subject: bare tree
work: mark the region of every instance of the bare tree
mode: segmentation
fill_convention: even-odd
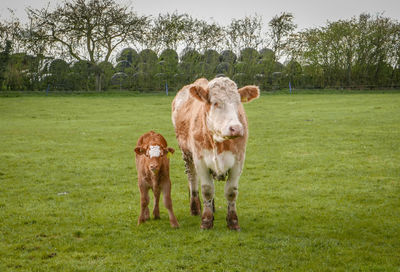
[[[253,48],[257,50],[259,46],[263,44],[264,41],[262,37],[262,17],[257,14],[253,16],[247,16],[242,19],[233,19],[230,24],[226,29],[226,38],[225,42],[227,47],[234,52],[239,53],[241,49],[246,48]]]
[[[146,17],[137,15],[127,6],[120,6],[113,0],[74,0],[70,1],[66,1],[53,10],[49,10],[49,8],[37,9],[28,8],[27,12],[32,22],[32,28],[42,29],[41,38],[52,45],[53,53],[59,53],[75,60],[87,60],[94,64],[103,61],[109,61],[111,55],[116,48],[125,43],[134,43],[140,40],[145,27],[148,21]]]
[[[9,18],[5,19],[2,21],[0,21],[0,50],[4,50],[8,41],[11,42],[12,46],[12,51],[15,52],[19,52],[22,46],[21,39],[21,30],[22,28],[20,20],[17,18],[13,10],[9,9],[8,10],[10,14]]]
[[[288,46],[289,37],[293,33],[297,26],[293,21],[294,16],[290,13],[283,12],[281,15],[273,17],[269,22],[269,26],[271,29],[268,35],[270,39],[272,49],[274,52],[275,57],[275,61],[279,60],[282,55],[283,50]]]
[[[184,39],[184,35],[188,20],[190,20],[190,16],[186,14],[179,14],[175,11],[174,13],[160,14],[152,21],[150,26],[145,33],[143,43],[145,48],[154,50],[157,54],[163,50],[168,49],[172,49],[176,51],[178,49],[179,45]]]
[[[195,30],[196,28],[195,34],[197,38],[197,44],[199,48],[197,49],[205,51],[211,49],[218,51],[222,51],[224,44],[223,45],[224,35],[224,29],[218,24],[214,22],[212,23],[208,23],[200,19],[195,25]]]
[[[137,15],[127,6],[120,6],[113,0],[73,0],[69,2],[65,1],[54,10],[49,10],[49,8],[37,9],[28,8],[27,12],[30,19],[32,28],[39,31],[33,31],[32,37],[50,44],[53,55],[60,55],[65,58],[80,61],[85,60],[90,62],[93,66],[93,71],[96,75],[97,89],[101,90],[100,82],[102,73],[100,68],[95,65],[103,61],[108,62],[112,53],[120,46],[130,43],[135,43],[141,40],[144,29],[148,22],[147,17]]]

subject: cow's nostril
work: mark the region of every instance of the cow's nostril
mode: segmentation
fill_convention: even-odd
[[[241,136],[242,133],[241,128],[242,130],[241,126],[237,125],[233,125],[235,126],[230,126],[229,129],[232,137],[233,136]]]
[[[240,129],[239,126],[235,125],[236,126],[230,126],[230,128],[229,128],[231,133],[234,135],[238,133]]]

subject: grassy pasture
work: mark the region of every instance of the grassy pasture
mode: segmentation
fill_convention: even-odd
[[[250,129],[245,168],[239,185],[238,214],[242,232],[229,232],[225,222],[226,208],[222,182],[216,182],[216,211],[213,231],[200,231],[200,217],[190,217],[186,176],[170,119],[170,104],[172,97],[158,96],[114,97],[34,97],[0,98],[0,271],[306,271],[400,271],[400,94],[309,95],[264,95],[246,106]],[[175,213],[181,226],[177,231],[170,228],[166,209],[161,205],[161,220],[152,220],[137,228],[139,199],[133,149],[138,136],[152,129],[162,133],[177,151],[171,159],[172,196]]]

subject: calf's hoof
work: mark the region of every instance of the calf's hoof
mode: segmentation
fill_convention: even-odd
[[[227,223],[227,227],[231,230],[240,231],[240,227],[238,223],[238,218],[235,212],[229,212],[226,218]]]
[[[155,220],[160,219],[160,213],[159,209],[154,209],[153,212],[153,217]]]
[[[137,226],[138,224],[138,226],[146,221],[146,219],[142,217],[141,216],[138,220]]]
[[[178,222],[172,222],[170,223],[172,228],[176,229],[180,227]]]

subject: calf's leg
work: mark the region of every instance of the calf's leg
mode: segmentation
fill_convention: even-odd
[[[160,195],[161,192],[158,184],[157,184],[153,187],[154,199],[154,204],[153,213],[154,219],[160,219],[159,203]]]
[[[163,201],[165,206],[168,211],[170,223],[171,227],[176,228],[180,227],[179,226],[179,224],[174,214],[172,205],[171,192],[171,182],[168,178],[168,181],[163,184],[163,189],[162,187],[163,193]]]
[[[149,189],[146,185],[142,184],[139,184],[140,196],[140,214],[138,220],[138,225],[139,225],[144,222],[150,218],[148,205],[149,203],[149,195],[148,193]]]

